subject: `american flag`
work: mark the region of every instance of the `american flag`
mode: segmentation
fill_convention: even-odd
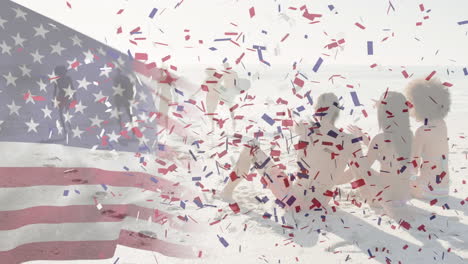
[[[17,148],[31,148],[29,156],[13,162],[17,166],[9,166],[5,159],[0,171],[0,263],[18,263],[34,260],[72,260],[103,259],[113,257],[117,245],[158,252],[165,255],[183,258],[197,257],[200,253],[191,246],[167,237],[167,227],[174,232],[187,232],[187,217],[164,212],[168,207],[194,198],[192,193],[163,177],[144,172],[135,172],[124,164],[103,169],[88,156],[90,149],[101,153],[114,151],[137,159],[140,167],[146,167],[148,156],[166,148],[157,141],[157,113],[154,91],[143,84],[135,71],[158,78],[163,75],[161,70],[136,62],[131,55],[122,53],[50,19],[9,1],[1,1],[0,8],[0,139],[3,147],[2,155],[15,152]],[[51,165],[43,164],[34,158],[33,151],[42,159],[49,155],[54,159],[70,161]],[[176,168],[172,165],[159,170],[166,173]],[[146,219],[144,228],[137,219]]]

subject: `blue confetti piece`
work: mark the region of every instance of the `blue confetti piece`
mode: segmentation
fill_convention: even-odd
[[[260,61],[268,66],[270,66],[272,65],[268,62],[264,60],[262,60]]]
[[[258,165],[258,163],[254,163],[259,166],[257,166],[258,169],[262,169],[270,162],[271,158],[269,156],[262,164]],[[266,176],[269,177],[268,174],[265,173]],[[271,179],[270,180],[272,183]]]
[[[432,220],[436,218],[436,215],[432,215],[430,218],[430,220]]]
[[[184,106],[182,105],[178,105],[176,109],[176,111],[178,111],[179,112],[184,111]]]
[[[193,201],[199,208],[203,208],[203,204],[199,197],[196,197]]]
[[[299,74],[307,80],[309,79],[303,74],[299,72]]]
[[[232,39],[230,38],[223,38],[219,39],[215,39],[214,41],[216,42],[221,41],[228,41]]]
[[[207,178],[213,174],[212,170],[211,172],[210,172],[204,177]]]
[[[468,20],[463,21],[457,22],[458,25],[461,25],[468,24]]]
[[[326,134],[331,137],[336,138],[338,135],[335,131],[331,130]]]
[[[156,14],[158,10],[157,8],[153,8],[149,15],[150,18],[154,18],[154,17]]]
[[[270,219],[272,215],[269,213],[265,212],[263,215],[263,218],[266,219]]]
[[[102,188],[107,191],[108,187],[104,184],[101,184]]]
[[[334,10],[334,6],[332,5],[328,5],[328,7],[330,11]]]
[[[316,72],[318,71],[323,61],[323,60],[320,56],[319,58],[315,64],[313,68],[313,71]]]
[[[125,166],[123,168],[127,171],[129,171],[129,168]]]
[[[161,144],[158,144],[158,148],[159,150],[164,151],[165,149],[165,145]]]
[[[311,96],[310,95],[310,91],[306,93],[306,96],[310,105],[313,105],[313,100]]]
[[[305,107],[304,106],[300,106],[295,109],[299,112],[301,112],[305,110]]]
[[[131,50],[127,50],[127,53],[131,60],[135,60],[134,59],[130,51]]]
[[[114,262],[113,264],[117,264],[120,258],[118,257]]]
[[[64,196],[68,196],[69,192],[69,190],[64,190],[63,195]]]
[[[268,34],[267,31],[264,30],[260,31],[264,34]]]
[[[266,196],[265,195],[262,199],[262,202],[265,203],[269,201],[269,198]]]
[[[224,238],[219,236],[220,235],[217,235],[219,240],[224,247],[228,247],[229,245],[229,244]]]
[[[404,164],[400,169],[400,173],[403,173],[406,169],[407,168]]]
[[[464,75],[467,76],[468,74],[468,68],[464,67],[466,68],[463,68]]]
[[[74,190],[76,194],[81,194],[80,191],[75,189],[76,190]]]
[[[201,181],[201,177],[192,177],[192,181]]]
[[[282,5],[278,4],[278,12],[281,12],[281,6]]]
[[[191,150],[189,150],[189,152],[194,160],[197,161],[197,160],[195,156]]]
[[[262,119],[266,122],[271,126],[275,123],[275,120],[274,120],[265,113],[262,117]]]
[[[180,95],[184,96],[184,93],[176,88],[174,88],[176,93],[180,94]]]
[[[151,181],[155,182],[153,183],[158,183],[158,180],[156,178],[152,177],[150,177]]]
[[[144,161],[144,157],[140,157],[140,163],[143,163]]]
[[[291,206],[296,200],[297,199],[293,196],[292,196],[287,200],[286,204],[289,206]]]
[[[362,141],[363,140],[362,135],[361,137],[354,138],[350,141],[353,143],[356,143]]]
[[[228,59],[225,57],[222,62],[225,63]]]
[[[357,93],[355,91],[351,91],[353,92],[350,92],[353,102],[355,106],[360,106],[362,105],[359,100],[357,96]]]
[[[282,208],[284,208],[286,204],[280,200],[278,198],[277,200],[276,198],[275,203]]]
[[[208,48],[212,51],[216,51],[217,49],[214,47],[213,47]]]
[[[180,202],[180,207],[184,209],[185,209],[186,205],[185,202],[181,201]]]
[[[262,50],[266,50],[266,47],[264,46],[257,45],[253,45],[253,49]]]
[[[373,43],[372,41],[368,41],[367,43],[367,47],[368,55],[373,55]]]

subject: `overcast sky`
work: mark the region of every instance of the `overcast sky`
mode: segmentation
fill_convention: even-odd
[[[213,0],[185,0],[176,8],[177,1],[106,0],[68,0],[72,8],[67,7],[65,0],[14,0],[18,3],[123,51],[129,49],[133,52],[145,52],[150,54],[150,59],[160,63],[163,56],[172,55],[168,63],[176,65],[201,63],[208,64],[220,64],[225,57],[233,63],[243,52],[247,53],[241,61],[248,65],[260,63],[256,52],[245,50],[253,45],[267,46],[267,50],[263,52],[264,59],[274,65],[291,65],[295,61],[301,60],[304,65],[312,65],[322,56],[328,64],[396,65],[400,66],[419,65],[466,65],[468,58],[468,24],[458,25],[459,21],[468,20],[468,0],[426,0],[422,1],[402,0],[391,0],[395,10],[388,13],[389,1],[385,0],[282,1],[266,0],[257,1]],[[242,43],[242,37],[238,40],[240,47],[228,41],[214,42],[215,38],[226,38],[225,32],[235,32],[244,34],[246,42]],[[303,17],[299,9],[305,2],[309,13],[322,15],[317,24],[309,24],[310,20]],[[323,47],[332,42],[332,38],[345,40],[343,47],[330,50]],[[367,41],[373,41],[374,55],[367,55]],[[137,47],[128,41],[135,37],[146,37],[147,41],[138,41]],[[142,34],[130,36],[129,31],[140,26]],[[153,19],[148,16],[153,8],[159,8]],[[251,18],[248,11],[253,6],[255,10],[255,16]],[[152,42],[166,42],[169,46],[156,45]],[[365,26],[363,30],[356,26],[356,21]],[[120,34],[115,34],[120,25],[124,31]],[[281,56],[275,56],[275,48],[279,50]],[[119,9],[125,9],[121,15],[116,14]],[[288,33],[290,34],[282,43],[281,39]],[[209,51],[209,47],[216,47],[217,51]],[[420,4],[424,4],[424,11],[420,11]],[[185,40],[185,35],[190,35],[190,40]],[[422,22],[422,26],[416,26],[416,22]],[[299,8],[290,11],[289,7]],[[329,5],[333,5],[334,9],[330,10]],[[281,5],[281,14],[277,9]],[[199,45],[199,40],[203,40],[203,44]],[[382,42],[385,37],[389,38]]]

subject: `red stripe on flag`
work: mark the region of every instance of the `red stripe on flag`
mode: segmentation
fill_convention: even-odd
[[[188,224],[177,221],[175,216],[160,210],[156,211],[152,209],[131,204],[103,204],[102,210],[97,210],[95,205],[81,205],[59,206],[40,206],[12,211],[0,211],[0,230],[10,230],[33,224],[49,224],[72,223],[110,222],[120,222],[129,217],[144,219],[152,218],[153,222],[162,224],[166,221],[174,228],[186,231],[195,232],[201,230],[200,227],[196,227],[193,223]]]
[[[0,251],[0,258],[3,263],[22,263],[27,261],[40,260],[80,260],[103,259],[113,258],[117,244],[133,248],[157,252],[171,257],[184,258],[197,258],[199,253],[189,246],[178,245],[147,236],[143,234],[126,230],[121,230],[118,240],[98,241],[64,241],[40,242],[24,244],[8,251]]]
[[[139,172],[130,172],[110,171],[93,168],[70,168],[48,167],[4,167],[0,169],[0,175],[2,175],[2,180],[0,183],[0,187],[8,188],[15,187],[22,187],[48,185],[58,185],[62,186],[73,185],[94,185],[105,184],[110,186],[123,187],[130,187],[141,188],[153,191],[161,190],[165,193],[172,192],[174,197],[186,190],[172,182],[156,176]],[[183,192],[187,199],[192,198],[191,192]],[[158,181],[156,183],[150,178],[154,178]],[[69,170],[69,173],[64,173],[65,170]]]

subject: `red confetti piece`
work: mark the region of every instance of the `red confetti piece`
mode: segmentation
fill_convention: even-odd
[[[356,21],[355,25],[360,28],[364,30],[365,28],[363,25],[357,22]]]
[[[73,69],[77,68],[80,64],[78,61],[76,61],[72,63],[71,66]]]
[[[282,43],[290,34],[288,32],[281,40]]]
[[[366,184],[364,180],[365,179],[361,179],[351,182],[351,185],[352,189],[355,189],[365,185]]]
[[[148,59],[148,55],[145,53],[135,53],[135,59],[138,60],[144,60],[144,61]]]
[[[296,77],[294,81],[294,84],[302,88],[304,84],[304,81]]]
[[[401,226],[406,229],[409,230],[411,227],[410,223],[406,222],[407,221],[402,221],[400,225]]]
[[[236,214],[240,212],[240,209],[237,203],[233,203],[235,204],[229,204],[229,206],[234,213]]]
[[[71,9],[72,7],[70,3],[68,2],[66,2],[67,6]]]
[[[249,10],[250,18],[254,17],[255,15],[255,11],[254,7],[251,7]]]
[[[428,75],[425,80],[428,81],[436,74],[436,71],[432,71],[431,74]]]
[[[120,9],[117,13],[117,14],[121,14],[124,10],[125,9]]]
[[[409,76],[407,72],[405,71],[407,70],[403,70],[402,73],[405,78],[408,78]]]
[[[362,109],[362,112],[365,118],[366,117],[367,119],[368,115],[365,109]]]
[[[133,126],[132,131],[138,138],[141,138],[143,135],[139,129],[138,127],[134,127]]]

